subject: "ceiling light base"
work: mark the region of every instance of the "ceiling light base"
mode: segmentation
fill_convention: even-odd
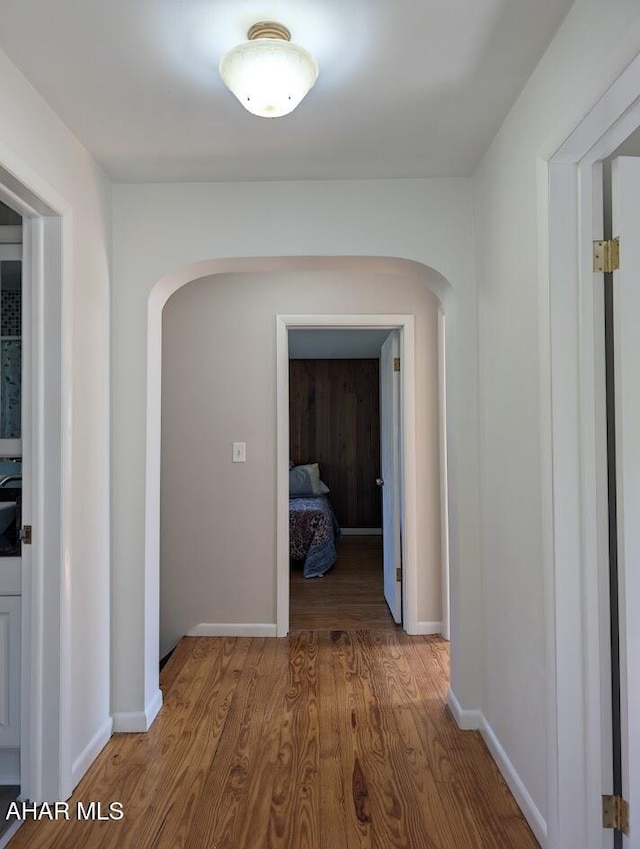
[[[248,40],[251,41],[262,38],[268,38],[286,41],[291,41],[291,36],[290,31],[283,25],[276,22],[266,21],[255,23],[248,31]]]

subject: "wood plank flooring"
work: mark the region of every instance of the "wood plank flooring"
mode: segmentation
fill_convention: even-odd
[[[184,638],[160,676],[166,702],[148,734],[114,735],[76,791],[70,805],[80,801],[123,802],[123,821],[27,822],[8,845],[13,849],[537,849],[537,844],[477,732],[459,732],[445,705],[448,670],[448,643],[436,637],[409,637],[399,629],[302,631],[284,639]]]
[[[338,559],[332,569],[321,578],[305,579],[302,574],[302,565],[293,565],[291,572],[290,593],[290,631],[309,629],[347,630],[358,629],[372,630],[394,628],[394,622],[384,598],[382,563],[382,536],[345,536],[336,540]]]

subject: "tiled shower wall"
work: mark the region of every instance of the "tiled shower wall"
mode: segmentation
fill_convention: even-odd
[[[22,294],[20,290],[4,289],[0,292],[0,371],[0,438],[21,438],[21,306]]]
[[[21,336],[21,300],[22,294],[20,290],[2,290],[0,293],[0,335],[3,337],[17,337]]]

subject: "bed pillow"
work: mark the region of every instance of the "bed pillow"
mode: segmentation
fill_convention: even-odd
[[[289,475],[289,484],[290,496],[315,496],[329,493],[328,487],[321,481],[318,463],[297,466],[290,470]]]

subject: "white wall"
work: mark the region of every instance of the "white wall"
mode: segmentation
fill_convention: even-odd
[[[63,424],[69,451],[65,453],[65,469],[71,470],[70,511],[66,517],[65,566],[69,577],[72,633],[71,762],[75,763],[99,730],[108,728],[110,708],[110,631],[109,431],[109,268],[111,197],[109,182],[90,156],[4,54],[0,53],[0,164],[34,186],[50,190],[62,199],[67,209],[62,225],[72,250],[65,258],[65,281],[72,293],[64,320],[71,341],[70,358],[63,366],[63,382],[72,388],[70,420]],[[86,764],[82,759],[76,765],[74,780],[78,779]]]
[[[417,428],[417,503],[418,621],[441,622],[440,492],[438,426],[438,301],[420,279],[363,272],[282,272],[278,273],[218,275],[196,281],[178,290],[169,300],[163,312],[161,599],[160,655],[170,650],[185,633],[202,623],[276,623],[276,314],[355,313],[364,305],[371,313],[415,313],[416,408]],[[240,440],[247,443],[247,464],[231,463],[231,442]]]
[[[433,267],[448,280],[457,306],[455,323],[451,309],[451,339],[459,339],[459,352],[451,351],[452,359],[465,364],[450,387],[449,404],[457,410],[455,475],[459,477],[451,495],[456,498],[455,520],[459,529],[451,559],[460,561],[460,576],[452,576],[454,677],[461,702],[476,706],[480,700],[480,585],[478,568],[477,411],[477,326],[472,266],[470,181],[462,179],[207,184],[121,185],[114,188],[113,393],[113,423],[114,589],[115,615],[119,625],[114,642],[115,662],[114,697],[117,711],[140,711],[153,699],[157,681],[157,633],[153,633],[157,593],[158,554],[145,544],[145,515],[155,515],[153,503],[145,501],[145,450],[148,439],[155,439],[153,423],[146,420],[148,298],[157,281],[192,263],[212,259],[225,268],[224,258],[279,257],[400,257]],[[157,537],[158,528],[148,528]]]
[[[547,394],[548,339],[545,335],[544,292],[545,267],[540,260],[545,239],[545,210],[538,207],[538,172],[540,157],[548,158],[640,48],[638,3],[631,0],[578,0],[477,170],[474,179],[474,222],[479,304],[480,346],[482,555],[485,617],[483,713],[543,817],[547,814],[547,781],[545,747],[545,626],[543,611],[545,548],[551,493],[541,485],[546,410],[540,390]]]

